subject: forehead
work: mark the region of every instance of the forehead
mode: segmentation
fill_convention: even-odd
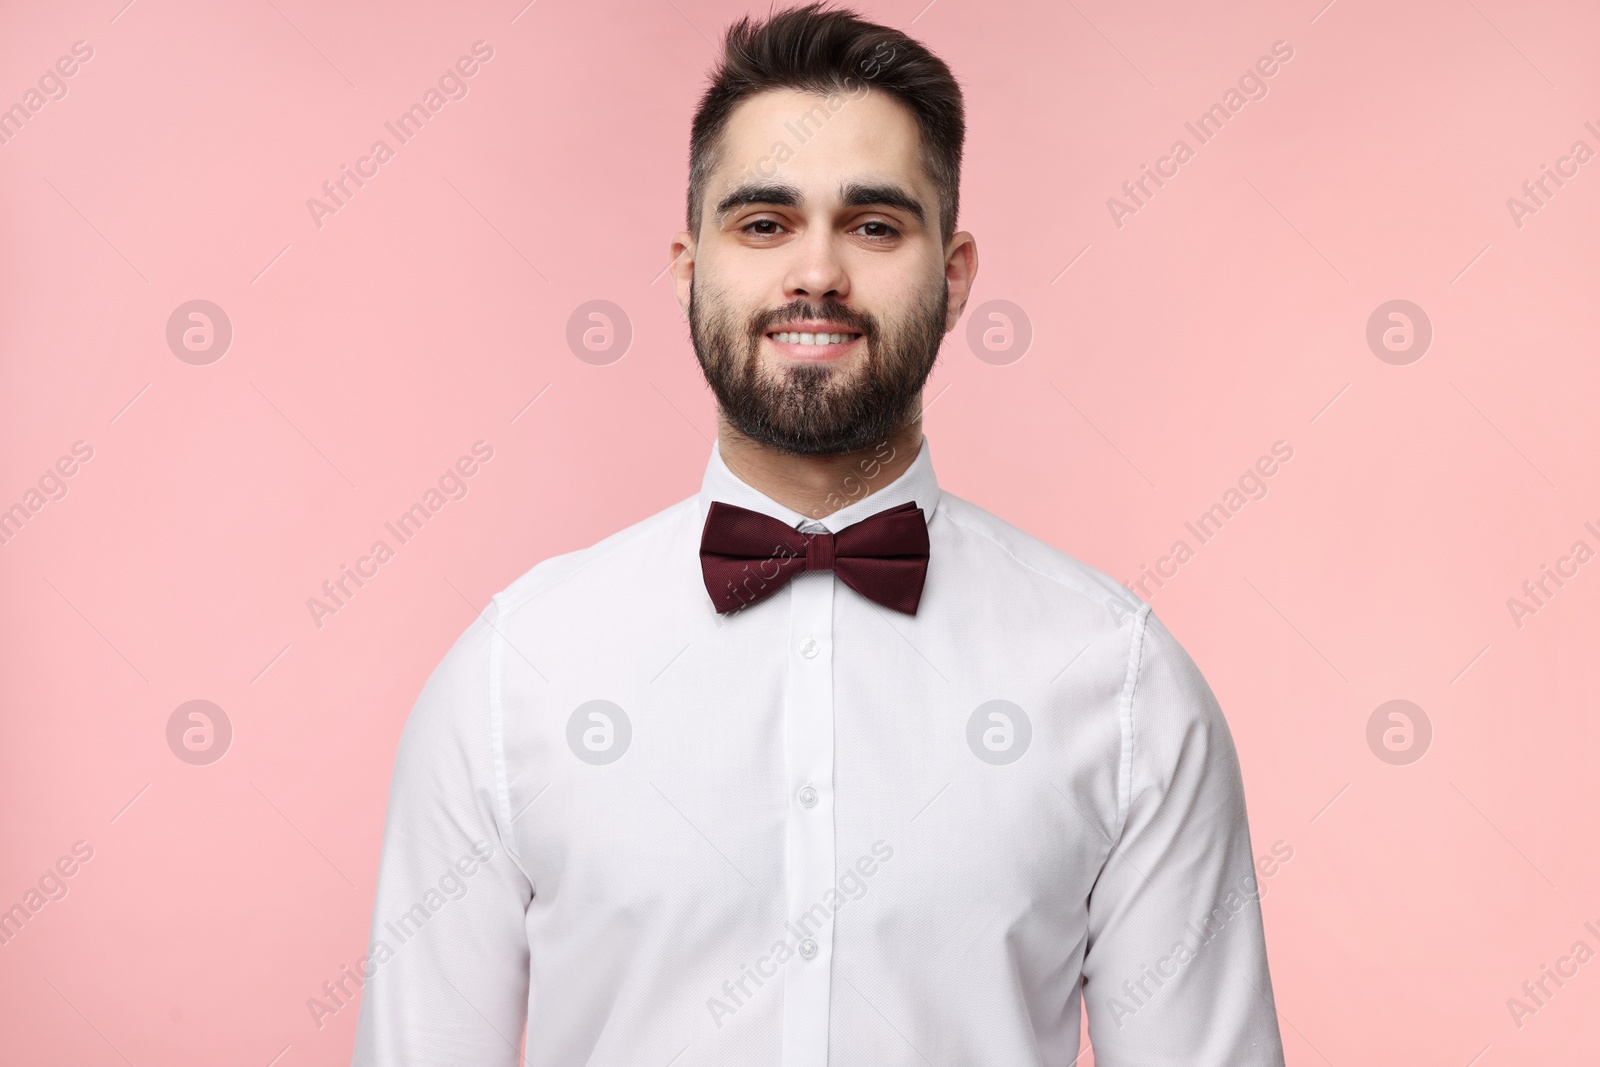
[[[828,95],[784,89],[764,91],[741,102],[731,114],[723,132],[717,170],[710,176],[709,201],[714,204],[723,191],[751,178],[780,177],[806,191],[808,200],[836,194],[844,178],[894,178],[927,192],[918,127],[911,110],[888,94],[876,90]]]

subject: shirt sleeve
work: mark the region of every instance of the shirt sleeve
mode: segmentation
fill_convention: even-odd
[[[1268,971],[1257,882],[1237,754],[1219,705],[1195,663],[1146,605],[1135,619],[1122,704],[1122,796],[1126,798],[1121,832],[1090,894],[1082,987],[1096,1067],[1284,1067],[1283,1053]]]
[[[354,970],[364,978],[352,1067],[480,1066],[510,1067],[518,1062],[529,988],[529,952],[524,922],[534,888],[507,846],[495,748],[494,680],[497,602],[466,630],[429,677],[402,731],[388,802],[368,957]]]

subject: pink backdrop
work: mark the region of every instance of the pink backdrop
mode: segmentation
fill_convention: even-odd
[[[14,509],[0,551],[4,635],[1,907],[39,905],[0,949],[0,1061],[83,1065],[344,1064],[353,1045],[355,1005],[315,1024],[306,1003],[366,945],[388,781],[399,730],[427,674],[490,596],[543,557],[584,546],[697,490],[715,418],[662,267],[682,215],[688,122],[721,28],[744,7],[696,0],[440,4],[7,2],[0,40],[0,107],[16,105],[1,145],[0,507]],[[1243,762],[1256,853],[1291,847],[1262,904],[1290,1064],[1557,1064],[1593,1053],[1600,970],[1574,943],[1600,950],[1594,645],[1600,634],[1596,236],[1600,231],[1600,13],[1579,1],[1145,3],[912,1],[862,4],[862,12],[915,33],[950,62],[969,93],[963,217],[983,256],[974,299],[931,381],[926,426],[945,486],[1123,580],[1162,568],[1143,590],[1205,671],[1230,720]],[[315,617],[306,604],[383,538],[396,550],[337,608]],[[437,515],[404,545],[384,527],[442,482]],[[609,301],[610,348],[568,343],[595,300]],[[427,125],[404,141],[385,127],[442,83]],[[1204,543],[1186,526],[1217,503],[1229,517]],[[1549,966],[1568,975],[1535,1002],[1522,989]],[[358,166],[368,175],[336,204],[322,189]],[[185,731],[195,700],[212,702],[210,737]],[[1229,119],[1203,141],[1189,128],[1215,103]]]

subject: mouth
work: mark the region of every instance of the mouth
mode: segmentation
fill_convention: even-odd
[[[766,340],[781,355],[791,359],[809,361],[833,361],[855,351],[864,336],[860,332],[845,330],[830,331],[816,330],[770,330],[764,335]]]

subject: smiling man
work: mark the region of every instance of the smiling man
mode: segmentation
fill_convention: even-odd
[[[341,991],[362,996],[356,1064],[514,1064],[525,1039],[527,1064],[737,1064],[741,1067],[1065,1067],[1078,1061],[1084,1013],[1099,1066],[1265,1067],[1283,1064],[1238,759],[1222,712],[1197,667],[1162,623],[1115,581],[939,486],[921,419],[922,389],[970,294],[979,261],[972,234],[955,231],[964,125],[962,95],[946,64],[901,32],[816,4],[734,24],[691,129],[688,228],[673,238],[673,275],[695,351],[718,406],[718,433],[697,494],[588,548],[543,561],[495,597],[430,676],[402,735],[391,792],[369,954]]]
[[[679,301],[689,308],[695,349],[718,402],[723,456],[732,467],[775,462],[779,482],[801,473],[804,513],[819,516],[864,454],[887,440],[899,454],[889,473],[906,469],[918,447],[921,391],[943,339],[961,313],[977,268],[976,244],[969,233],[954,234],[954,187],[942,192],[928,172],[954,176],[959,165],[959,141],[941,147],[946,158],[928,168],[917,120],[887,92],[875,92],[860,74],[824,94],[779,87],[742,97],[729,89],[709,95],[695,123],[689,218],[691,230],[678,234],[672,247]],[[771,177],[725,163],[751,157],[796,128],[809,134],[795,149],[778,140]],[[951,85],[938,120],[959,135],[959,99]],[[753,81],[760,72],[730,71]]]

